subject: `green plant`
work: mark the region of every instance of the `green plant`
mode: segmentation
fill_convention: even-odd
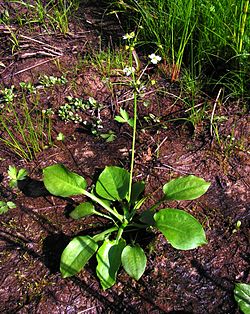
[[[14,203],[10,201],[4,202],[6,201],[0,201],[0,215],[5,213],[7,212],[11,209],[17,208],[16,207],[15,203]]]
[[[241,311],[245,314],[249,314],[250,312],[250,284],[238,283],[236,285],[235,283],[234,295],[235,299],[237,302]]]
[[[249,44],[249,34],[246,33],[247,29],[247,26],[249,26],[249,23],[247,17],[249,5],[249,0],[242,0],[239,2],[239,6],[235,6],[235,15],[238,15],[238,25],[235,26],[234,32],[236,43],[236,53],[241,54],[245,48],[246,44]]]
[[[19,23],[21,25],[28,24],[31,28],[33,24],[39,24],[43,27],[48,31],[59,31],[65,34],[69,31],[69,18],[73,12],[77,10],[78,6],[78,0],[69,0],[71,1],[60,0],[56,1],[52,0],[48,1],[47,0],[45,4],[42,0],[30,1],[24,1],[12,0],[9,2],[17,3],[22,6],[26,10],[26,14],[19,16],[18,14],[14,17]]]
[[[11,29],[13,28],[7,26],[7,28],[9,31],[10,36],[9,37],[9,41],[11,45],[11,53],[14,54],[14,52],[19,50],[20,42],[19,44],[19,39],[17,33],[18,32],[14,29]]]
[[[113,0],[110,12],[114,14],[123,14],[126,18],[121,19],[128,23],[123,26],[139,25],[139,42],[147,48],[153,46],[163,58],[162,70],[174,81],[181,78],[180,82],[193,92],[199,92],[200,86],[211,89],[217,85],[218,81],[229,90],[230,97],[249,96],[249,53],[250,43],[249,28],[250,24],[249,11],[249,0],[223,0],[219,1],[209,0],[196,1],[192,0],[157,0],[153,1],[147,0]]]
[[[31,94],[36,94],[37,90],[35,86],[30,82],[20,82],[19,84],[22,90],[25,91],[26,91]]]
[[[204,194],[211,184],[193,175],[172,180],[163,186],[164,197],[141,214],[137,211],[150,196],[142,196],[145,186],[144,181],[134,182],[130,189],[130,173],[125,169],[114,166],[106,167],[99,176],[94,189],[90,192],[86,191],[87,184],[86,180],[77,174],[70,171],[62,165],[58,164],[47,167],[43,170],[45,187],[53,195],[64,197],[68,197],[81,194],[88,197],[90,201],[80,204],[71,212],[70,216],[75,219],[83,218],[89,215],[98,215],[111,221],[113,225],[106,230],[94,236],[77,236],[71,241],[62,253],[60,268],[63,277],[68,277],[74,275],[80,271],[91,257],[96,253],[97,263],[96,271],[104,290],[115,284],[116,280],[116,275],[121,264],[127,273],[137,281],[144,272],[146,265],[146,256],[142,248],[132,239],[131,244],[127,244],[124,235],[136,231],[151,228],[156,228],[162,232],[172,246],[177,249],[184,250],[194,249],[207,243],[205,233],[202,227],[194,217],[182,210],[171,208],[166,208],[156,211],[160,204],[168,200],[193,200]],[[96,209],[96,205],[100,205],[102,209]]]
[[[75,106],[68,103],[67,103],[61,106],[60,107],[58,111],[58,115],[61,119],[67,123],[67,122],[72,121],[75,123],[83,122],[81,117],[78,113],[79,109],[75,107]]]
[[[9,104],[13,102],[14,100],[15,95],[14,90],[14,85],[13,85],[9,88],[5,88],[1,90],[0,91],[0,108],[4,108],[4,104],[6,103]]]
[[[65,123],[72,122],[77,123],[81,123],[84,127],[90,131],[92,135],[100,137],[104,139],[108,142],[115,140],[115,133],[111,130],[107,133],[101,133],[102,128],[103,130],[102,120],[100,116],[100,111],[103,107],[103,105],[97,102],[93,97],[89,97],[87,101],[80,98],[75,98],[70,96],[66,96],[67,103],[61,106],[58,111],[58,115]],[[83,121],[82,114],[85,113],[89,113],[89,118]]]
[[[120,70],[124,68],[125,66],[125,61],[128,55],[127,51],[124,51],[124,49],[119,49],[119,48],[115,50],[110,47],[106,48],[101,46],[101,42],[100,45],[99,52],[93,52],[93,55],[90,56],[90,61],[87,57],[86,61],[96,68],[101,74],[103,78],[103,81],[107,82],[109,87],[112,87],[112,84],[110,80],[111,76],[119,74]]]
[[[120,123],[125,123],[129,124],[129,126],[133,128],[134,124],[134,122],[133,118],[130,118],[128,112],[124,109],[120,108],[120,116],[115,116],[114,120]]]
[[[51,132],[52,128],[52,118],[53,112],[50,108],[41,110],[39,102],[39,93],[36,92],[31,98],[27,94],[23,84],[21,94],[16,91],[14,86],[0,90],[0,97],[1,101],[0,106],[0,128],[2,132],[2,136],[0,137],[0,141],[13,152],[20,157],[31,161],[36,155],[39,152],[43,149],[52,144]],[[24,86],[29,86],[29,91],[33,90],[32,86],[27,83]]]
[[[235,227],[232,232],[232,233],[236,233],[240,230],[241,224],[242,224],[240,220],[237,220],[236,225],[235,223]]]
[[[61,119],[66,122],[73,121],[73,122],[78,123],[83,122],[82,117],[78,114],[80,113],[89,110],[93,111],[94,110],[100,110],[103,106],[96,101],[93,97],[88,97],[90,98],[86,101],[82,100],[84,99],[68,96],[66,97],[67,103],[59,107],[58,114]]]
[[[148,114],[150,115],[146,116],[143,117],[146,122],[151,125],[152,124],[157,124],[161,123],[161,117],[158,117],[151,113]],[[162,127],[164,127],[163,125]]]
[[[27,177],[28,173],[26,169],[23,168],[19,170],[14,166],[11,166],[10,164],[8,171],[8,176],[10,180],[9,184],[11,188],[17,187],[18,181],[22,181],[23,180]]]
[[[58,3],[52,6],[51,11],[52,14],[49,15],[49,19],[50,19],[52,26],[53,24],[57,27],[55,28],[58,29],[64,34],[68,33],[69,29],[69,15],[70,17],[72,11],[77,9],[78,5],[75,8],[75,5],[76,1],[70,1],[60,0],[56,2]]]
[[[39,82],[42,85],[46,87],[50,87],[56,85],[56,84],[61,85],[65,85],[67,83],[67,79],[63,76],[59,77],[43,75],[43,76],[40,77]]]
[[[61,132],[60,131],[56,138],[58,142],[59,141],[64,141],[65,139],[65,135]]]
[[[116,135],[114,131],[110,130],[106,133],[102,133],[101,132],[100,137],[106,141],[107,142],[111,142],[115,140],[116,139]]]
[[[140,36],[144,42],[155,45],[164,59],[165,71],[169,72],[173,81],[178,79],[185,49],[194,30],[195,21],[193,21],[194,11],[194,1],[190,0],[180,1],[171,1],[165,2],[161,0],[151,1],[140,1],[133,0],[125,2],[119,1],[114,1],[120,10],[124,10],[125,12],[129,12],[137,25],[141,24]]]
[[[7,24],[7,26],[10,22],[10,14],[8,10],[9,9],[3,9],[5,10],[1,11],[0,19],[0,23],[3,24]]]
[[[98,137],[99,136],[102,134],[101,131],[103,129],[102,120],[100,117],[92,116],[91,120],[89,121],[84,121],[83,124],[90,130],[91,134]]]

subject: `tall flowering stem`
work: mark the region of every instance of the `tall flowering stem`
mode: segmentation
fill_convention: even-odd
[[[136,52],[134,48],[137,39],[135,33],[135,32],[124,34],[123,39],[128,41],[129,46],[128,44],[125,48],[130,50],[129,57],[129,66],[125,67],[123,71],[126,76],[132,76],[133,96],[134,103],[133,106],[134,111],[133,120],[133,131],[132,148],[130,168],[129,193],[128,191],[128,202],[130,202],[132,191],[133,174],[135,161],[135,146],[136,142],[137,120],[137,104],[138,94],[140,93],[138,85],[140,84],[140,79],[144,74],[148,66],[148,64],[142,71],[138,79],[137,75],[140,70],[140,61]],[[161,57],[153,53],[148,56],[151,63],[155,65],[161,61]],[[136,68],[133,67],[133,61],[135,62]]]
[[[133,95],[134,97],[134,117],[133,132],[132,149],[131,159],[130,174],[129,190],[129,194],[128,198],[130,202],[132,188],[133,175],[134,163],[135,151],[136,135],[137,117],[137,91],[135,87]]]

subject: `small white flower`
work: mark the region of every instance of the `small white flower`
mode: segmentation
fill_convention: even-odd
[[[135,72],[135,68],[133,67],[126,67],[123,69],[123,73],[127,76],[131,76],[130,75]]]
[[[124,40],[133,39],[135,37],[135,33],[133,32],[129,33],[126,33],[123,37]]]
[[[161,57],[157,55],[156,56],[153,52],[150,56],[149,54],[149,58],[151,59],[151,63],[156,64],[160,61],[161,61]]]

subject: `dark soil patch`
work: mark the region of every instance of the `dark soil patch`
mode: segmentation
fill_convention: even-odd
[[[90,134],[82,126],[71,123],[65,124],[55,116],[53,128],[54,146],[40,153],[33,162],[22,161],[0,144],[1,156],[0,173],[2,178],[1,198],[16,202],[17,208],[0,217],[0,297],[0,313],[131,313],[193,313],[197,314],[214,313],[239,313],[233,294],[235,282],[249,283],[249,203],[249,152],[246,147],[249,134],[248,115],[239,103],[232,103],[218,108],[217,115],[225,118],[219,125],[220,147],[209,131],[209,116],[194,126],[185,120],[174,120],[187,117],[183,104],[169,95],[179,88],[154,74],[162,89],[167,87],[168,94],[159,92],[150,93],[147,97],[150,103],[148,107],[140,106],[138,139],[136,147],[136,158],[135,179],[145,179],[148,193],[158,190],[154,195],[158,197],[163,184],[171,178],[192,173],[212,183],[208,193],[197,201],[172,203],[167,205],[183,208],[194,215],[203,224],[209,241],[206,246],[190,251],[177,251],[170,246],[162,235],[156,233],[150,243],[147,238],[144,244],[148,260],[146,272],[138,282],[132,280],[122,269],[118,276],[117,283],[113,288],[103,292],[96,278],[94,259],[77,277],[62,279],[59,272],[59,263],[61,252],[74,235],[96,232],[106,226],[106,220],[88,217],[83,221],[75,221],[68,217],[69,201],[47,195],[41,183],[41,169],[55,163],[62,163],[72,170],[84,176],[91,185],[97,173],[107,165],[119,165],[128,168],[131,144],[131,129],[115,122],[112,117],[119,112],[119,100],[126,99],[125,90],[116,91],[119,99],[114,102],[113,97],[97,70],[91,66],[81,65],[79,59],[89,52],[89,47],[95,48],[99,34],[94,22],[82,24],[72,24],[71,33],[66,36],[56,35],[39,37],[42,42],[57,48],[57,62],[41,55],[29,58],[23,57],[28,53],[41,50],[40,44],[25,39],[17,55],[12,56],[8,50],[8,32],[3,30],[1,37],[5,43],[1,52],[1,60],[6,66],[1,73],[1,80],[6,86],[17,85],[21,81],[31,81],[35,83],[41,74],[59,76],[64,73],[75,82],[46,92],[41,98],[41,103],[56,109],[61,105],[67,95],[86,98],[92,96],[105,106],[100,112],[105,131],[114,130],[117,136],[115,142],[108,143]],[[9,165],[28,168],[31,179],[26,180],[21,187],[22,192],[8,188],[7,170]],[[144,118],[150,113],[160,118],[160,122],[146,122]],[[67,138],[63,143],[54,139],[59,132],[63,132]],[[89,6],[84,12],[89,15],[85,18],[90,22],[92,10]],[[234,233],[237,221],[241,221],[241,227]],[[212,101],[206,113],[211,115]],[[227,141],[233,131],[234,141]],[[38,33],[31,33],[30,37],[37,38]],[[81,199],[76,197],[73,202],[77,202]]]

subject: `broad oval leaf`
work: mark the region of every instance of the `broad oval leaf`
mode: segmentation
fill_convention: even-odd
[[[112,240],[106,239],[103,243],[102,245],[97,252],[97,256],[96,254],[98,264],[96,270],[97,276],[99,277],[102,288],[105,290],[109,288],[115,284],[117,272],[121,264],[121,254],[126,244],[125,240],[121,239],[117,244],[115,240]]]
[[[163,186],[163,191],[165,195],[165,198],[169,200],[192,200],[197,198],[206,193],[210,185],[210,183],[205,181],[204,179],[197,177],[193,175],[191,175],[184,177],[180,177],[176,179],[174,179],[167,183]]]
[[[129,187],[129,180],[130,176],[128,171],[122,168],[115,166],[107,166],[100,175],[96,184],[96,193],[100,196],[105,199],[112,200],[112,201],[117,200],[119,201],[125,198],[127,193],[128,193]]]
[[[182,250],[188,250],[196,248],[207,243],[205,233],[203,228],[201,224],[191,215],[182,210],[175,209],[171,208],[167,208],[161,210],[153,216],[156,223],[156,227],[161,231],[168,241],[174,248]]]
[[[145,182],[143,181],[137,181],[139,182],[135,182],[132,186],[131,196],[130,200],[130,204],[132,204],[136,203],[139,199],[140,195],[142,194],[145,189]]]
[[[85,265],[92,256],[94,255],[98,248],[98,244],[89,236],[79,236],[70,241],[70,242],[64,250],[61,256],[60,266],[60,270],[63,278],[69,277],[74,275],[80,271]]]
[[[238,283],[235,285],[234,294],[235,300],[236,300],[238,304],[241,311],[245,314],[250,314],[250,285],[248,284]]]
[[[46,189],[52,194],[58,196],[67,197],[75,195],[82,194],[86,188],[87,184],[86,180],[78,174],[71,172],[63,165],[59,164],[54,165],[50,166],[43,169],[44,179],[43,179]]]
[[[155,224],[154,216],[154,212],[149,210],[145,210],[147,211],[143,211],[140,216],[139,220],[144,223],[150,226],[154,226]]]
[[[75,207],[73,211],[69,214],[70,217],[74,219],[79,219],[89,215],[91,215],[95,213],[95,208],[93,204],[89,202],[85,202]]]
[[[129,245],[128,245],[123,249],[121,257],[122,265],[125,270],[130,276],[136,280],[139,280],[141,276],[142,276],[144,272],[146,267],[147,259],[145,254],[142,248],[138,245],[133,246]]]

